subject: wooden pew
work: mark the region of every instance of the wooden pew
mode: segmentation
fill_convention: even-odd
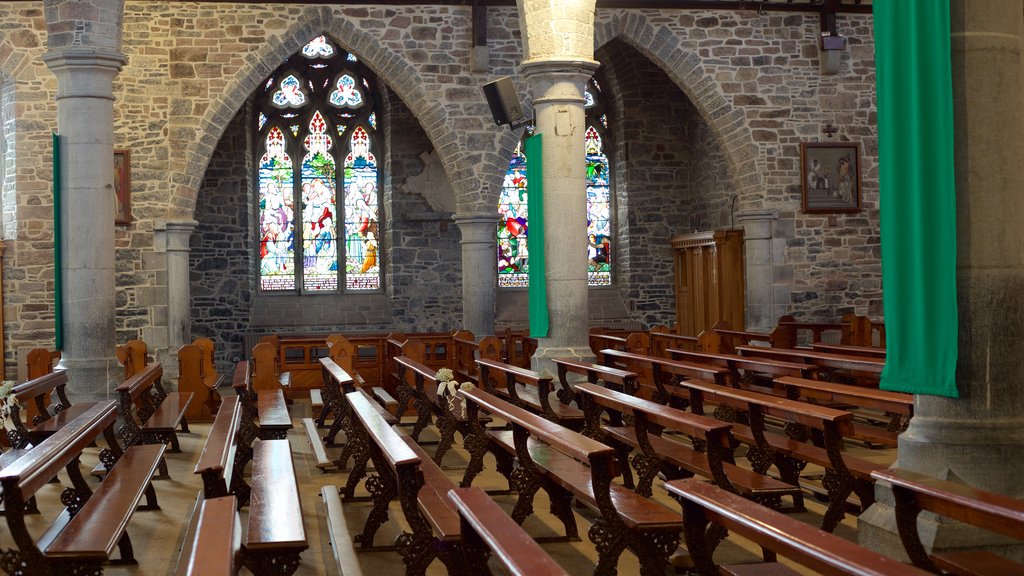
[[[745,356],[758,357],[815,365],[820,368],[818,379],[861,385],[876,388],[885,364],[885,360],[861,356],[852,356],[833,354],[806,349],[791,349],[767,348],[756,346],[740,346],[736,348],[738,354]]]
[[[51,351],[44,348],[36,348],[29,351],[25,357],[26,372],[25,381],[33,380],[54,372],[57,363],[62,355],[60,350]],[[30,423],[36,416],[42,413],[33,403],[27,405],[24,420]],[[44,408],[49,406],[49,398],[44,398]]]
[[[629,469],[627,457],[630,450],[638,450],[632,461],[638,475],[636,492],[651,497],[653,480],[660,473],[671,479],[686,478],[696,474],[711,480],[721,487],[759,502],[779,508],[782,496],[799,497],[800,488],[735,465],[732,455],[731,425],[711,418],[689,413],[632,396],[629,392],[621,393],[588,383],[580,383],[576,389],[588,419],[584,434],[616,448],[623,474]],[[676,432],[690,438],[690,445],[671,439],[662,432]],[[609,424],[602,423],[602,412],[610,416]],[[630,416],[633,424],[625,426],[623,416]]]
[[[177,352],[179,373],[178,386],[179,391],[193,394],[193,399],[186,412],[186,418],[194,422],[211,422],[218,409],[221,399],[216,389],[223,382],[224,378],[214,372],[210,373],[212,369],[212,341],[203,338],[203,344],[198,344],[200,338],[191,344],[182,345]]]
[[[6,429],[6,433],[12,447],[21,449],[28,448],[29,444],[37,444],[95,405],[95,401],[72,404],[66,396],[67,375],[65,370],[58,370],[15,386],[10,393],[16,401],[12,406],[10,417],[12,428]],[[30,424],[23,422],[20,411],[23,406],[31,406],[35,408]],[[51,396],[55,396],[51,411],[47,407]]]
[[[458,511],[467,573],[474,574],[488,574],[487,561],[491,552],[511,576],[569,576],[566,572],[518,525],[481,489],[471,487],[451,490],[447,495]]]
[[[523,368],[530,368],[532,356],[536,352],[538,345],[537,339],[529,337],[527,331],[515,332],[510,329],[506,329],[505,333],[500,339],[502,343],[502,353],[501,360],[506,363]]]
[[[289,576],[297,570],[301,562],[300,553],[308,547],[303,522],[304,518],[290,445],[287,439],[256,440],[253,449],[251,493],[247,526],[243,540],[243,564],[257,576]]]
[[[368,446],[376,471],[376,489],[370,491],[373,495],[373,507],[361,532],[355,539],[364,550],[372,548],[375,534],[386,519],[390,501],[398,497],[405,519],[412,531],[401,534],[396,540],[396,546],[403,559],[407,575],[422,574],[435,558],[442,560],[450,573],[461,573],[460,534],[459,518],[446,494],[455,486],[411,438],[402,434],[400,428],[389,426],[379,413],[376,407],[358,391],[346,395],[353,412],[357,430]]]
[[[874,358],[885,359],[886,355],[886,348],[867,346],[840,345],[819,343],[812,343],[808,346],[813,350],[823,352],[852,356],[866,356]]]
[[[401,418],[410,405],[413,398],[412,392],[408,387],[403,385],[396,360],[401,355],[419,362],[425,362],[426,348],[421,341],[409,338],[401,333],[393,333],[388,335],[385,345],[386,349],[385,363],[387,376],[390,382],[391,389],[395,391],[396,400],[392,397],[372,394],[387,407],[389,398],[396,406],[396,415]],[[418,418],[424,416],[417,414]]]
[[[126,529],[132,515],[146,496],[146,504],[140,509],[159,509],[151,481],[166,448],[162,445],[142,445],[129,447],[122,451],[114,431],[117,415],[115,402],[98,403],[0,471],[0,484],[3,490],[7,527],[18,549],[5,554],[5,561],[23,565],[21,574],[102,573],[102,565],[109,561],[116,546],[120,557],[113,563],[136,564]],[[39,541],[27,531],[24,515],[25,503],[64,468],[73,484],[60,498],[67,506]],[[80,454],[102,434],[108,446],[100,453],[100,460],[108,471],[104,480],[94,491],[86,481],[79,466]]]
[[[502,342],[493,336],[486,336],[476,343],[474,334],[467,330],[458,330],[452,336],[452,363],[451,368],[458,382],[471,382],[477,385],[479,378],[479,370],[476,359],[486,359],[500,361],[502,353]]]
[[[257,391],[287,390],[291,385],[291,374],[280,370],[278,358],[278,347],[271,341],[257,343],[252,350],[252,384],[252,388]]]
[[[799,574],[776,562],[776,554],[780,554],[819,574],[860,576],[867,575],[917,576],[927,573],[862,547],[837,536],[822,531],[778,512],[751,502],[716,486],[691,479],[669,481],[665,487],[681,502],[686,546],[694,561],[697,572],[704,576],[769,574],[782,576]],[[763,547],[766,565],[715,565],[713,552],[722,527]],[[720,530],[707,529],[711,522]]]
[[[623,549],[629,547],[640,560],[642,575],[664,574],[667,568],[669,555],[676,550],[681,526],[680,518],[662,505],[614,482],[619,473],[614,449],[512,404],[478,388],[457,392],[465,401],[472,421],[482,411],[509,423],[513,430],[485,430],[475,421],[473,427],[475,440],[465,442],[471,453],[471,462],[462,485],[469,486],[475,474],[469,475],[472,470],[479,470],[484,452],[490,449],[499,461],[498,471],[510,477],[518,493],[518,500],[510,517],[520,524],[533,512],[533,498],[542,486],[550,497],[552,513],[562,521],[567,538],[579,538],[572,506],[573,498],[601,514],[587,534],[596,545],[599,558],[594,574],[613,574]],[[511,460],[518,457],[519,467],[512,471]]]
[[[676,360],[727,368],[731,373],[730,384],[736,387],[740,387],[768,393],[776,393],[773,389],[773,379],[786,376],[793,376],[810,379],[816,375],[818,368],[813,365],[729,354],[667,349],[667,357]]]
[[[237,496],[239,507],[248,504],[250,495],[250,486],[244,481],[243,470],[246,462],[238,457],[239,435],[241,429],[242,409],[238,396],[226,398],[212,425],[203,449],[194,468],[194,474],[200,475],[203,485],[203,497],[208,499],[231,495]]]
[[[594,384],[601,382],[606,386],[620,391],[635,390],[637,386],[638,377],[636,373],[587,362],[580,361],[570,358],[556,358],[552,360],[556,365],[560,387],[556,393],[559,401],[566,405],[574,403],[579,407],[579,403],[576,399],[574,391],[568,380],[568,374],[572,373],[585,376],[588,382]]]
[[[516,367],[495,360],[478,359],[480,385],[488,392],[510,400],[514,405],[540,415],[563,426],[578,431],[583,427],[584,419],[582,411],[571,405],[563,403],[557,398],[552,402],[552,380],[550,376],[543,376],[533,371]]]
[[[666,387],[675,381],[682,378],[699,380],[727,385],[730,372],[727,368],[691,363],[615,350],[603,350],[604,365],[634,372],[639,375],[638,382],[643,393],[656,403],[668,403],[669,395]]]
[[[325,339],[329,359],[342,370],[349,374],[355,374],[354,364],[356,353],[356,347],[346,338],[340,334],[332,334]],[[328,379],[326,374],[322,374],[324,389],[311,389],[310,392],[313,414],[318,414],[317,409],[320,408],[319,413],[315,420],[317,427],[325,427],[328,416],[332,414],[331,409],[340,403],[340,398],[329,398],[334,393],[328,386]]]
[[[891,484],[895,501],[897,527],[906,552],[915,565],[931,572],[970,576],[1024,573],[1024,565],[994,553],[978,550],[929,553],[922,543],[917,526],[918,514],[924,510],[1024,542],[1024,503],[1014,498],[973,488],[962,484],[935,478],[906,470],[894,468],[873,472],[877,480]]]
[[[681,397],[688,400],[694,413],[704,414],[706,402],[718,405],[714,416],[733,422],[744,412],[749,425],[733,424],[732,436],[749,446],[746,456],[753,470],[764,474],[773,463],[778,468],[782,481],[799,486],[801,469],[809,462],[826,468],[822,483],[828,494],[829,505],[822,521],[822,529],[832,532],[844,516],[846,500],[853,493],[857,494],[862,510],[874,503],[874,483],[871,474],[885,465],[843,454],[843,439],[852,433],[852,413],[735,388],[719,386],[703,382],[683,380],[676,385]],[[782,421],[786,426],[786,435],[766,431],[765,416]],[[822,448],[796,438],[809,439],[813,436],[821,439]]]
[[[667,350],[672,349],[689,350],[696,351],[700,350],[699,338],[697,336],[681,335],[670,332],[666,326],[660,325],[651,328],[650,333],[650,345],[649,354],[654,356],[663,357],[669,357]]]
[[[235,575],[242,564],[241,555],[241,529],[235,496],[220,497],[201,501],[194,531],[190,532],[190,537],[182,545],[175,576]]]
[[[150,444],[162,444],[171,443],[171,453],[181,452],[176,430],[179,426],[184,434],[189,432],[188,424],[185,414],[189,404],[192,400],[192,394],[179,392],[169,393],[165,392],[161,383],[163,372],[160,363],[154,363],[147,366],[115,389],[119,395],[121,412],[124,420],[123,432],[127,444],[131,446],[141,443]],[[161,474],[166,476],[166,464],[161,464]]]
[[[125,370],[125,379],[128,379],[143,370],[148,364],[148,348],[144,341],[136,339],[128,341],[125,345],[116,347],[115,352],[116,357],[122,364]]]
[[[803,401],[808,401],[830,405],[841,405],[874,411],[868,414],[859,413],[857,418],[852,424],[853,429],[849,437],[875,444],[893,447],[897,446],[897,436],[906,429],[913,414],[914,403],[913,394],[908,394],[792,377],[783,377],[775,380],[778,385],[784,387],[788,398]]]
[[[254,374],[249,371],[250,364],[246,361],[240,361],[236,366],[232,382],[233,389],[239,397],[243,407],[242,426],[247,432],[242,441],[248,445],[256,437],[263,439],[284,439],[293,426],[283,391],[279,388],[267,390],[257,391],[254,385]],[[251,438],[247,436],[250,431],[256,435]],[[258,419],[258,427],[254,424]]]

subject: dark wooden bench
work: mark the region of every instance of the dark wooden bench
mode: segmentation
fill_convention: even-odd
[[[610,349],[602,351],[604,365],[638,373],[639,394],[658,403],[667,403],[669,398],[666,387],[680,379],[701,380],[727,386],[730,373],[728,368],[691,363]]]
[[[469,474],[482,468],[483,453],[490,449],[498,460],[498,471],[506,475],[519,497],[510,517],[520,524],[533,513],[533,500],[537,491],[543,487],[550,497],[552,513],[563,523],[566,538],[579,538],[572,503],[574,498],[600,514],[587,534],[596,545],[599,558],[595,574],[615,574],[619,556],[628,547],[639,557],[642,575],[663,575],[668,566],[669,555],[676,550],[681,524],[680,517],[660,504],[614,482],[619,473],[614,449],[510,403],[478,388],[459,391],[473,420],[482,411],[511,424],[511,430],[487,430],[474,421],[473,433],[477,440],[466,444],[471,454],[471,463],[463,482],[464,486],[470,485],[474,475]],[[512,458],[518,459],[519,467],[512,469]]]
[[[962,484],[935,478],[919,473],[894,468],[873,472],[877,480],[891,484],[895,502],[897,527],[904,547],[914,565],[932,572],[969,576],[1024,573],[1024,565],[991,552],[979,550],[930,553],[925,549],[918,532],[917,520],[919,513],[924,510],[1024,542],[1024,502],[1010,497],[973,488]]]
[[[243,360],[237,363],[231,386],[242,401],[243,417],[242,427],[248,433],[242,438],[243,443],[250,444],[254,438],[267,439],[284,439],[293,425],[288,410],[284,392],[279,388],[260,390],[255,389],[249,363]],[[255,431],[255,437],[248,438],[249,431]],[[254,424],[258,419],[258,427]]]
[[[72,404],[66,396],[67,375],[65,370],[57,370],[17,385],[11,391],[11,395],[16,401],[12,406],[10,417],[12,428],[5,430],[12,448],[25,449],[31,444],[37,444],[57,431],[66,424],[94,406],[96,402],[87,402]],[[28,425],[22,420],[22,407],[28,408],[30,404],[34,409],[27,414],[35,414]]]
[[[196,522],[182,546],[175,575],[183,576],[235,575],[242,564],[241,553],[241,529],[235,496],[225,496],[218,498],[201,500]]]
[[[356,394],[367,400],[376,409],[379,416],[389,425],[399,425],[399,419],[384,408],[362,387],[356,387],[351,391],[347,392],[344,397],[343,418],[343,428],[346,434],[346,443],[336,463],[340,469],[344,470],[350,457],[353,463],[344,487],[339,490],[345,502],[366,499],[355,495],[355,490],[366,475],[367,465],[370,461],[371,455],[368,445],[358,428],[350,399],[349,394]]]
[[[627,457],[630,450],[637,449],[633,462],[638,475],[636,492],[651,497],[653,480],[660,473],[670,480],[698,475],[711,480],[721,487],[759,502],[779,507],[782,496],[798,497],[801,491],[798,487],[735,465],[732,454],[731,425],[714,419],[686,412],[638,398],[627,393],[616,392],[591,383],[580,383],[576,389],[587,417],[586,435],[616,447],[624,477],[629,468]],[[624,416],[631,417],[631,425],[623,425]],[[602,422],[602,413],[609,415],[609,423]]]
[[[242,410],[238,396],[225,398],[212,425],[202,452],[194,468],[194,474],[200,475],[203,485],[203,496],[208,499],[231,495],[238,496],[239,507],[248,504],[250,495],[250,487],[244,480],[242,472],[252,451],[238,450],[241,433]]]
[[[564,403],[556,396],[552,402],[552,377],[543,376],[535,372],[493,360],[478,359],[480,386],[488,392],[509,400],[515,405],[530,411],[568,428],[578,431],[583,427],[584,419],[582,411],[577,407]]]
[[[704,414],[705,402],[716,404],[715,416],[733,423],[732,436],[748,446],[746,457],[755,471],[765,474],[774,463],[784,482],[800,486],[800,472],[810,463],[823,467],[826,473],[821,483],[827,492],[829,504],[822,522],[822,529],[831,532],[843,518],[847,498],[853,493],[857,494],[862,511],[874,502],[874,481],[870,474],[886,465],[843,454],[843,439],[852,433],[853,413],[750,391],[695,381],[681,381],[678,385],[683,397],[690,401],[693,413]],[[766,428],[765,417],[770,417],[785,424],[785,434],[772,432]],[[735,423],[741,414],[746,417],[747,425]],[[813,436],[821,443],[820,447],[809,442]]]
[[[501,361],[502,353],[502,342],[494,336],[485,336],[477,342],[473,333],[467,330],[458,330],[452,336],[452,363],[451,368],[457,381],[478,384],[479,376],[479,370],[476,360],[483,359]]]
[[[470,487],[450,490],[448,496],[459,513],[466,574],[486,574],[490,572],[486,565],[491,553],[510,574],[518,576],[569,576],[566,572],[518,525],[482,489]]]
[[[304,518],[290,445],[288,439],[257,440],[254,444],[251,477],[251,494],[246,532],[243,538],[242,551],[245,566],[257,576],[290,576],[300,566],[300,553],[309,547],[303,524]]]
[[[814,365],[721,353],[700,352],[672,349],[668,349],[665,356],[672,359],[687,362],[727,368],[730,372],[730,384],[736,387],[740,387],[768,393],[776,393],[773,389],[773,379],[788,376],[804,378],[813,378],[819,369]]]
[[[17,547],[4,553],[4,568],[18,566],[21,574],[102,573],[102,565],[109,561],[115,547],[119,549],[119,557],[113,563],[132,564],[136,563],[126,528],[135,509],[159,509],[151,481],[167,447],[163,445],[137,445],[122,451],[114,431],[118,411],[113,400],[96,404],[0,471],[8,530]],[[38,541],[27,531],[24,515],[25,503],[64,468],[73,483],[60,497],[66,507]],[[107,470],[104,480],[94,492],[84,478],[79,463],[83,451],[102,434],[108,444],[98,457]],[[147,504],[138,508],[145,495]]]
[[[372,482],[373,507],[360,534],[355,539],[362,549],[372,549],[375,533],[387,519],[388,504],[394,499],[398,499],[411,532],[404,532],[396,538],[395,545],[403,559],[407,575],[423,574],[430,563],[436,558],[442,561],[450,573],[462,573],[459,518],[446,494],[456,486],[416,443],[396,426],[390,426],[380,414],[376,406],[358,391],[346,395],[353,412],[357,430],[369,448],[377,475],[367,479],[368,488]]]
[[[439,383],[435,376],[435,371],[423,364],[404,356],[399,356],[395,359],[397,367],[400,386],[408,388],[417,412],[417,422],[410,436],[416,441],[428,422],[431,414],[435,416],[434,424],[438,431],[440,437],[432,459],[436,464],[440,465],[444,456],[453,445],[456,432],[461,433],[464,440],[469,433],[469,423],[460,398],[451,396],[446,393],[438,394]]]
[[[152,363],[143,368],[115,389],[119,395],[121,413],[124,424],[119,432],[125,440],[126,445],[131,446],[142,443],[147,444],[170,444],[172,453],[181,452],[176,430],[180,427],[182,432],[189,433],[188,423],[185,414],[192,399],[192,394],[178,392],[166,393],[161,382],[163,373],[161,363]],[[168,477],[166,463],[161,462],[161,477]]]
[[[875,444],[892,447],[896,447],[898,435],[905,431],[913,414],[913,395],[909,394],[793,377],[781,377],[774,382],[783,387],[790,399],[819,403],[830,406],[842,406],[861,410],[852,424],[853,428],[849,437]]]
[[[736,349],[738,354],[745,356],[760,357],[816,365],[821,369],[818,378],[828,381],[859,385],[876,388],[885,364],[885,360],[871,357],[834,354],[806,349],[793,349],[767,348],[756,346],[740,346]]]
[[[926,573],[775,511],[748,501],[717,486],[690,479],[669,481],[665,487],[681,502],[686,546],[695,564],[696,571],[703,576],[739,575],[748,576],[762,575],[795,576],[800,573],[776,562],[777,553],[817,573],[856,576],[870,575],[914,576]],[[714,549],[722,535],[722,528],[758,544],[764,552],[765,564],[716,565],[713,558]],[[715,528],[709,529],[709,524],[714,524]]]
[[[559,400],[564,404],[574,403],[579,406],[572,387],[568,380],[568,374],[572,373],[582,375],[586,377],[587,382],[594,384],[601,382],[606,386],[621,391],[636,389],[638,376],[636,373],[569,358],[556,358],[552,360],[556,366],[560,386],[556,393]]]

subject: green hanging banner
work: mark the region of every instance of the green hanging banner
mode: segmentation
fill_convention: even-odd
[[[949,3],[932,0],[898,0],[873,3],[876,62],[881,241],[887,356],[880,387],[886,390],[957,397],[956,379],[958,322],[956,284],[956,202],[954,180],[954,156]]]
[[[541,135],[537,134],[526,139],[524,143],[524,154],[527,159],[527,181],[529,189],[527,200],[528,226],[527,233],[527,244],[529,252],[528,267],[529,289],[528,287],[530,337],[541,338],[547,337],[549,329],[549,319],[547,303],[543,202],[543,172]]]
[[[55,350],[62,350],[63,333],[62,314],[62,253],[61,248],[62,242],[61,215],[61,167],[59,143],[59,136],[56,132],[52,135],[53,157],[53,174],[54,240],[54,299],[55,335]]]

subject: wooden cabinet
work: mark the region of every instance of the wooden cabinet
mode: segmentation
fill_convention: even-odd
[[[718,321],[727,321],[733,329],[741,330],[745,329],[745,296],[743,230],[721,230],[717,231],[677,235],[670,239],[674,257],[677,330],[679,334],[696,336],[702,331],[710,328]]]

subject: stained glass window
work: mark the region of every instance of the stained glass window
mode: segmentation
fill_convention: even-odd
[[[324,35],[312,40],[271,75],[257,101],[256,130],[262,147],[259,165],[259,286],[262,291],[290,291],[308,294],[381,289],[380,232],[378,189],[380,178],[376,153],[379,140],[374,109],[376,97],[367,89],[369,70]]]
[[[588,286],[609,286],[612,281],[612,256],[613,234],[611,214],[611,167],[605,146],[607,136],[603,131],[607,126],[607,117],[604,108],[603,95],[596,81],[590,80],[585,93],[585,107],[588,126],[584,136],[586,172]],[[526,159],[519,143],[509,164],[500,194],[498,210],[500,215],[497,236],[498,285],[502,288],[528,287],[528,237]]]

